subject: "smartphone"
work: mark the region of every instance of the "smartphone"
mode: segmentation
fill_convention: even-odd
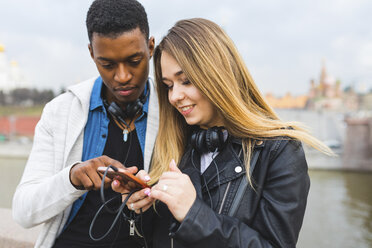
[[[126,170],[122,168],[118,168],[117,167],[118,171],[115,171],[111,168],[109,168],[107,172],[106,176],[112,179],[116,179],[120,181],[123,185],[127,185],[131,188],[134,189],[138,189],[149,188],[151,187],[144,182],[131,173]],[[107,167],[99,167],[98,166],[97,171],[103,175],[107,169]]]

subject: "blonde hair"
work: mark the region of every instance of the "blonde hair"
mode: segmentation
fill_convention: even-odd
[[[177,165],[184,152],[191,130],[182,116],[168,101],[168,92],[166,86],[162,83],[161,56],[162,52],[166,52],[175,59],[190,82],[202,92],[223,116],[225,127],[230,135],[242,139],[247,176],[250,184],[252,180],[249,176],[250,160],[255,141],[267,138],[280,137],[293,138],[302,141],[315,148],[327,154],[332,154],[332,151],[318,140],[307,133],[298,122],[282,122],[270,106],[265,101],[250,75],[246,66],[232,41],[224,31],[216,24],[208,20],[197,18],[178,21],[170,30],[155,49],[154,58],[156,86],[159,100],[160,118],[158,137],[156,141],[153,155],[150,175],[153,182],[157,181],[161,174],[167,170],[171,159],[175,159]]]

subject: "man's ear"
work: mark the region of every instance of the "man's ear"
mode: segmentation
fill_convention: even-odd
[[[152,36],[151,36],[148,41],[148,46],[150,54],[150,59],[153,55],[155,46],[155,38]]]
[[[94,56],[93,49],[90,43],[89,42],[88,47],[90,54],[91,57],[94,61]]]

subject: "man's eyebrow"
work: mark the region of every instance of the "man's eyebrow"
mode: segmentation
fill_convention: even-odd
[[[97,57],[98,60],[104,60],[102,61],[112,62],[113,60],[103,57]]]
[[[127,57],[126,59],[132,59],[143,55],[143,53],[142,52],[139,52],[135,53]],[[109,62],[113,62],[114,60],[104,57],[101,56],[96,58],[99,60],[101,60]]]
[[[142,52],[139,52],[135,53],[127,57],[129,59],[140,56],[144,55],[143,54]]]

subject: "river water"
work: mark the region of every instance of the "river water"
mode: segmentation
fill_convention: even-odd
[[[309,248],[320,247],[329,248],[333,247],[342,248],[363,248],[372,247],[372,173],[363,173],[315,170],[310,170],[311,186],[306,213],[298,244],[299,248]],[[25,163],[25,159],[0,159],[0,208],[10,208],[12,196],[21,177]]]

